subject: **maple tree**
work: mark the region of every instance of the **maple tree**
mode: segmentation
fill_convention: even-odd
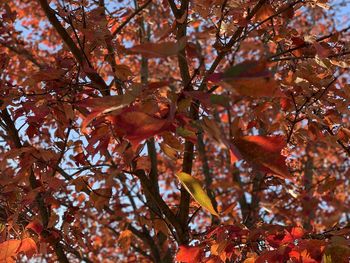
[[[349,109],[350,27],[340,15],[349,2],[342,0],[117,0],[38,0],[34,1],[2,0],[0,4],[0,238],[0,263],[40,259],[50,262],[262,262],[349,262],[350,254],[350,161],[350,118]]]

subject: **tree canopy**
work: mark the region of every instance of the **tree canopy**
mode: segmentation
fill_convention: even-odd
[[[1,0],[0,8],[0,262],[206,262],[214,263],[227,262],[262,263],[269,262],[312,263],[349,262],[350,254],[350,86],[349,78],[350,58],[350,22],[346,16],[349,0],[44,0]]]

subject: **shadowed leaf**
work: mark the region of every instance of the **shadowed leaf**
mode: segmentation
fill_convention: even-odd
[[[146,43],[138,45],[136,45],[129,49],[127,50],[131,53],[141,54],[149,58],[162,58],[171,56],[176,55],[183,49],[185,48],[186,44],[186,38],[182,38],[178,42],[174,42],[152,43]]]
[[[242,136],[244,137],[235,138],[233,142],[233,148],[247,161],[257,168],[265,172],[271,173],[283,179],[292,179],[292,178],[285,163],[286,157],[281,155],[281,151],[286,145],[283,136]],[[238,155],[236,159],[241,159]]]

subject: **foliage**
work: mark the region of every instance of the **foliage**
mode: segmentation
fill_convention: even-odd
[[[35,1],[1,0],[0,5],[0,180],[0,262],[43,260],[47,262],[275,262],[349,262],[350,148],[349,28],[339,12],[348,5],[346,0],[117,0],[39,0]]]

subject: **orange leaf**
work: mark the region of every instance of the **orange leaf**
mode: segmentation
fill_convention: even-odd
[[[263,21],[269,18],[273,15],[274,15],[275,11],[274,10],[270,4],[264,4],[258,11],[255,16],[255,20],[258,21]]]
[[[11,258],[16,257],[18,248],[20,247],[21,241],[22,240],[9,240],[0,244],[0,262],[16,262]]]
[[[26,238],[22,240],[20,246],[17,251],[17,253],[23,252],[23,253],[29,257],[33,256],[37,251],[37,246],[35,242],[32,238]]]
[[[319,262],[315,260],[310,257],[310,255],[307,250],[300,251],[296,250],[292,250],[289,254],[290,258],[293,260],[292,262],[312,263],[316,263]]]
[[[27,256],[30,257],[34,255],[37,251],[37,247],[35,242],[33,239],[29,238],[25,238],[22,240],[9,240],[2,243],[0,243],[0,262],[7,262],[5,263],[15,262],[14,258],[15,259],[19,253],[23,253]]]
[[[283,179],[292,179],[285,162],[286,157],[281,155],[281,151],[286,145],[286,144],[282,136],[245,136],[234,139],[233,144],[233,149],[241,155],[243,159],[251,163],[251,164],[264,172],[271,173]],[[235,156],[239,159],[240,159],[240,156]]]
[[[201,248],[199,247],[180,246],[179,249],[179,250],[176,256],[176,261],[186,263],[193,263],[200,262],[201,254]]]
[[[303,237],[305,232],[304,233],[304,229],[300,227],[293,227],[291,231],[290,232],[290,233],[293,237],[294,239],[298,239]]]
[[[131,231],[129,230],[125,230],[121,232],[119,236],[118,241],[119,244],[122,249],[122,250],[127,251],[130,247],[133,235]]]

